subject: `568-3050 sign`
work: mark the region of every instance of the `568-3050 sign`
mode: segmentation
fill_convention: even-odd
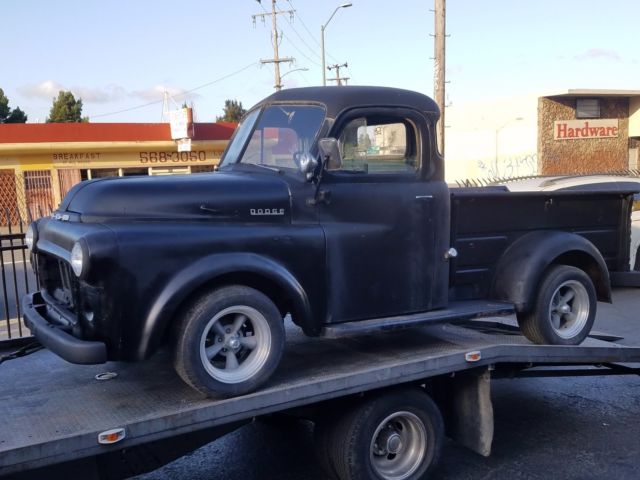
[[[207,156],[205,151],[178,152],[174,151],[172,152],[139,152],[139,157],[140,163],[146,164],[169,163],[180,163],[203,162],[207,160]]]

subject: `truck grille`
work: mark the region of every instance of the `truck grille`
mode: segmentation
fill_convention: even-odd
[[[79,294],[79,282],[68,263],[62,260],[47,255],[39,254],[39,270],[41,287],[49,297],[54,299],[59,305],[75,313]]]

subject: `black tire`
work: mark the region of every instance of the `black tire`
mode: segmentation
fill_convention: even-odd
[[[176,332],[174,356],[174,365],[177,372],[186,383],[207,395],[237,396],[254,390],[266,382],[279,364],[284,349],[285,335],[283,320],[277,308],[269,298],[257,290],[242,286],[228,286],[213,291],[194,302],[181,318]]]
[[[385,393],[354,407],[342,416],[322,425],[318,425],[316,436],[319,461],[330,477],[340,480],[352,480],[393,479],[414,480],[425,478],[434,470],[439,460],[444,436],[444,427],[441,413],[433,401],[423,391],[410,389]]]
[[[320,466],[329,479],[333,480],[337,479],[336,473],[332,464],[332,456],[331,452],[332,448],[332,436],[334,431],[338,424],[335,418],[327,417],[319,419],[315,422],[314,433],[314,444],[316,457]]]
[[[597,298],[593,283],[587,274],[581,270],[574,267],[563,265],[555,265],[548,269],[542,279],[531,311],[517,316],[520,329],[527,338],[536,344],[569,345],[576,345],[581,343],[588,335],[594,323],[597,306]]]

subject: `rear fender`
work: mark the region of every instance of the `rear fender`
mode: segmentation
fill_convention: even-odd
[[[284,266],[273,260],[256,254],[246,253],[224,254],[210,255],[195,262],[176,274],[155,299],[149,309],[144,321],[143,329],[136,357],[145,358],[155,351],[162,340],[167,328],[183,303],[198,290],[219,278],[229,274],[249,274],[258,275],[268,280],[284,291],[292,303],[292,312],[298,324],[308,333],[313,333],[313,316],[307,294],[297,280]]]
[[[528,312],[532,307],[538,287],[544,273],[551,264],[562,264],[573,266],[582,270],[590,277],[594,284],[599,301],[611,302],[611,290],[609,273],[602,255],[592,243],[583,237],[573,233],[560,231],[535,231],[524,235],[508,247],[498,263],[492,284],[492,298],[510,302],[514,304],[518,312]]]

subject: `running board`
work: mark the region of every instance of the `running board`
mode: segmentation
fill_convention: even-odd
[[[354,333],[360,334],[373,332],[381,330],[385,331],[403,329],[435,322],[457,322],[476,318],[511,315],[515,312],[513,304],[504,302],[469,301],[450,302],[448,308],[415,314],[346,322],[326,325],[321,335],[327,338],[335,338]]]

